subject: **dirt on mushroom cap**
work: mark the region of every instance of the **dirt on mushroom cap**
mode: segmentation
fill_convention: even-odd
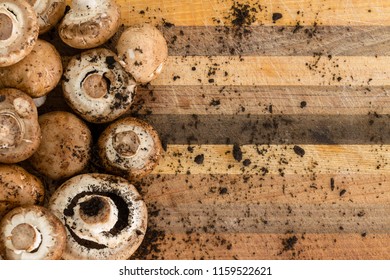
[[[42,132],[42,143],[37,151],[28,160],[37,171],[52,179],[56,180],[72,176],[82,171],[88,163],[90,158],[92,139],[91,133],[87,125],[72,113],[59,111],[55,111],[39,116],[39,122]]]

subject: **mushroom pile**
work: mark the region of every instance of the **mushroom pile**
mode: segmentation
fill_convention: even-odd
[[[167,44],[161,32],[154,26],[146,24],[121,28],[120,6],[113,0],[72,0],[69,8],[64,0],[0,0],[0,259],[129,259],[140,245],[147,230],[147,206],[133,184],[149,174],[157,165],[162,153],[162,146],[157,132],[151,125],[144,121],[131,116],[131,106],[136,96],[137,86],[147,84],[158,77],[168,56]],[[44,105],[51,92],[61,90],[63,99],[70,109],[65,111],[52,110]],[[116,44],[109,48],[109,40]]]

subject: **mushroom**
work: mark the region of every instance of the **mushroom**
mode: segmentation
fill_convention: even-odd
[[[60,38],[68,45],[74,48],[81,49],[85,49],[94,48],[101,45],[114,35],[119,28],[120,22],[120,11],[118,6],[114,0],[72,0],[71,8],[60,24],[58,29]]]
[[[48,31],[56,25],[64,15],[66,7],[66,0],[25,0],[32,6],[38,17],[39,30],[39,34],[42,34]]]
[[[42,140],[38,150],[28,159],[32,167],[42,174],[54,180],[70,177],[82,171],[87,165],[90,158],[90,154],[92,142],[92,138],[91,133],[86,124],[73,114],[61,111],[55,111],[44,114],[39,117],[39,123],[42,133]]]
[[[60,259],[64,251],[66,244],[66,232],[64,227],[60,220],[47,209],[40,206],[27,206],[15,208],[6,214],[0,222],[0,254],[4,259],[15,260],[51,260]]]
[[[126,71],[131,74],[136,81],[142,84],[146,84],[156,78],[161,72],[164,64],[168,56],[168,50],[167,43],[161,32],[156,28],[148,24],[143,24],[145,25],[129,27],[123,32],[118,41],[116,47],[118,54],[119,61]]]
[[[135,82],[115,59],[116,55],[111,50],[100,48],[87,51],[79,55],[72,58],[64,72],[63,87],[63,91],[65,99],[71,108],[84,119],[93,123],[103,123],[112,121],[125,113],[129,110],[132,103],[135,92],[136,86]]]
[[[39,29],[36,13],[31,6],[25,0],[0,0],[0,67],[8,66],[16,63],[21,60],[32,51],[38,37]]]
[[[53,45],[43,40],[38,40],[31,53],[24,58],[24,59],[13,65],[8,67],[0,68],[0,88],[8,87],[22,90],[33,98],[37,98],[48,94],[52,90],[54,89],[60,80],[63,72],[62,64],[60,55]]]
[[[0,164],[0,218],[13,208],[20,206],[24,206],[37,204],[39,205],[43,203],[45,191],[42,182],[36,177],[28,172],[23,168],[16,165],[6,165]]]
[[[140,245],[144,237],[147,226],[147,208],[134,186],[124,179],[112,175],[92,173],[79,175],[68,180],[59,187],[52,196],[49,202],[49,209],[64,223],[67,230],[67,246],[62,258],[66,259],[128,259]]]
[[[33,99],[34,103],[38,109],[40,107],[46,102],[47,96],[40,96],[42,97],[35,98]]]
[[[0,89],[0,162],[5,163],[16,163],[27,159],[37,150],[40,143],[41,136],[40,127],[38,121],[38,116],[37,109],[32,99],[27,95],[21,91],[16,89]]]
[[[162,150],[161,143],[158,134],[153,127],[144,121],[132,117],[128,117],[119,120],[113,123],[106,128],[100,136],[98,142],[98,149],[99,157],[103,165],[106,170],[115,174],[120,175],[132,181],[138,180],[150,173],[158,163]]]

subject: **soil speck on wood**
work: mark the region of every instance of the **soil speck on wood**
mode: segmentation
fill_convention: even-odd
[[[237,143],[233,145],[233,156],[236,161],[240,162],[242,160],[243,156],[240,146]]]
[[[197,155],[194,160],[195,162],[195,163],[199,164],[203,164],[204,160],[204,154],[199,154],[201,155]]]

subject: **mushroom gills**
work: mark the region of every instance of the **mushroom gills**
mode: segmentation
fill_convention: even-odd
[[[96,249],[113,248],[118,245],[119,240],[112,239],[112,236],[116,236],[124,229],[129,226],[129,220],[131,220],[131,215],[128,204],[118,195],[114,193],[104,192],[82,192],[74,197],[68,206],[63,212],[66,226],[70,233],[77,243],[85,247]]]

